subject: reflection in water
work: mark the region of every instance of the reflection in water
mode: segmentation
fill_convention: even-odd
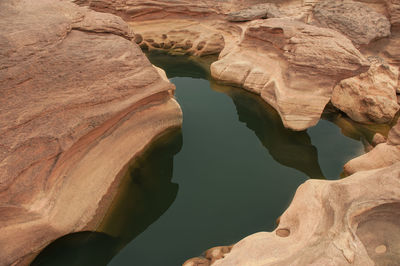
[[[60,238],[45,248],[36,258],[32,265],[106,265],[118,252],[122,248],[161,216],[171,205],[175,199],[178,191],[178,185],[171,182],[173,169],[173,157],[182,147],[182,134],[180,129],[165,134],[156,140],[153,145],[130,166],[120,186],[121,187],[111,207],[97,232],[82,232],[70,234]]]
[[[216,87],[231,97],[236,107],[240,122],[245,122],[249,129],[253,130],[265,148],[267,148],[272,157],[280,164],[296,169],[304,173],[311,178],[324,178],[323,174],[318,162],[318,153],[316,147],[311,144],[311,139],[306,131],[297,132],[285,128],[277,112],[270,106],[257,96],[249,93],[244,92],[239,89],[218,85],[212,87],[217,90]]]
[[[269,105],[259,97],[242,89],[225,86],[210,80],[212,89],[216,91],[222,92],[231,97],[236,107],[240,121],[246,124],[248,128],[255,132],[263,145],[277,162],[281,164],[298,170],[304,173],[311,178],[324,178],[324,176],[318,162],[318,153],[316,147],[311,144],[311,140],[306,131],[298,132],[287,129],[284,127],[278,113]],[[205,79],[209,78],[209,74],[201,64],[208,64],[212,58],[206,59],[202,62],[194,61],[187,57],[181,56],[176,56],[171,60],[172,56],[163,54],[151,53],[149,57],[152,63],[166,70],[168,78],[181,77],[188,77]]]
[[[184,122],[181,131],[163,137],[131,166],[128,174],[120,186],[120,190],[98,231],[73,234],[59,239],[45,249],[35,260],[36,265],[117,265],[162,266],[177,265],[213,246],[231,244],[252,233],[273,230],[276,226],[275,221],[287,207],[298,186],[308,178],[336,178],[348,156],[354,156],[361,146],[359,142],[345,138],[333,124],[323,121],[309,131],[295,132],[284,128],[280,118],[276,111],[257,96],[241,89],[220,85],[210,81],[208,66],[212,58],[195,59],[182,57],[149,54],[152,63],[166,70],[167,75],[177,86],[176,97],[183,110]],[[325,116],[329,120],[338,123],[336,118]],[[182,146],[182,133],[185,139]],[[332,143],[336,146],[333,152]]]

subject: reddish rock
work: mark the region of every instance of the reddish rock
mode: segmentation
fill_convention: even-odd
[[[38,0],[14,1],[0,2],[0,133],[0,265],[26,264],[33,254],[55,239],[67,233],[93,228],[107,203],[103,198],[110,193],[110,188],[125,165],[159,134],[171,127],[178,127],[181,122],[181,110],[172,97],[173,85],[163,79],[132,40],[135,36],[129,26],[118,17],[107,14],[100,14],[77,6],[67,1]]]

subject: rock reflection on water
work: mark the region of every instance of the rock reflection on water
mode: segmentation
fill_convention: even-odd
[[[311,178],[325,178],[318,162],[318,153],[316,147],[311,144],[311,139],[306,131],[297,132],[288,129],[284,127],[278,113],[269,105],[258,96],[239,88],[222,85],[210,80],[211,88],[216,91],[221,92],[231,97],[236,107],[239,120],[244,123],[250,129],[255,133],[265,148],[267,148],[274,160],[281,164],[298,170],[304,173]],[[168,78],[181,77],[187,77],[209,79],[210,75],[206,70],[207,66],[214,58],[193,59],[183,56],[174,56],[156,53],[149,53],[149,57],[152,63],[166,70]]]
[[[182,147],[182,135],[181,130],[175,130],[160,137],[129,168],[121,183],[118,193],[97,232],[81,232],[69,234],[58,239],[44,249],[33,261],[32,265],[106,265],[124,246],[141,233],[165,212],[175,200],[179,185],[171,182],[173,170],[173,157]]]
[[[318,153],[316,147],[311,142],[311,138],[305,130],[299,132],[290,130],[284,127],[282,122],[277,112],[270,106],[257,96],[249,93],[244,92],[234,88],[226,87],[219,85],[212,85],[212,89],[224,92],[231,97],[236,107],[240,122],[245,123],[248,128],[255,132],[255,133],[265,148],[267,148],[274,160],[281,164],[298,170],[304,173],[311,178],[325,178],[318,162]]]

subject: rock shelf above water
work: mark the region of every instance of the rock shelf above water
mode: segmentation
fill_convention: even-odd
[[[365,122],[391,122],[398,108],[393,96],[399,91],[397,68],[400,64],[399,43],[399,1],[340,1],[339,6],[331,6],[333,1],[303,0],[273,1],[278,10],[261,12],[253,6],[265,1],[224,0],[178,1],[100,0],[53,1],[49,0],[0,2],[0,198],[0,265],[27,265],[36,253],[51,241],[65,234],[95,228],[112,196],[113,186],[118,183],[118,175],[127,163],[158,135],[167,129],[181,125],[181,110],[172,96],[174,88],[148,61],[135,42],[144,48],[198,56],[217,55],[218,59],[211,67],[212,76],[221,82],[232,84],[256,93],[278,111],[286,127],[296,130],[306,130],[318,121],[337,84],[342,82],[364,84],[363,88],[379,89],[373,81],[376,76],[366,56],[382,56],[393,69],[388,75],[393,86],[386,88],[393,108],[385,113],[385,120],[366,118],[374,108],[382,108],[387,101],[371,101],[365,110],[345,106],[338,96],[333,104],[351,116],[356,113]],[[390,132],[387,142],[383,141],[368,153],[349,162],[344,169],[351,177],[337,181],[309,181],[300,187],[290,207],[283,215],[276,232],[255,234],[228,248],[219,248],[207,253],[209,258],[196,260],[217,265],[302,265],[314,262],[326,265],[369,265],[398,261],[399,225],[399,149],[397,124]],[[258,14],[231,22],[232,15],[248,14],[249,10]],[[359,10],[349,23],[343,18],[351,8]],[[376,24],[365,24],[363,14],[367,13]],[[361,102],[365,94],[361,93],[351,95]],[[362,75],[371,77],[360,82]],[[81,8],[71,2],[90,7]]]
[[[35,253],[55,239],[65,234],[86,229],[94,229],[112,193],[113,184],[117,183],[118,174],[130,160],[158,135],[167,129],[181,125],[181,109],[172,97],[174,86],[162,78],[133,41],[135,35],[129,26],[119,17],[109,14],[98,13],[75,5],[66,1],[27,0],[23,1],[4,1],[0,3],[0,201],[0,265],[26,265]]]

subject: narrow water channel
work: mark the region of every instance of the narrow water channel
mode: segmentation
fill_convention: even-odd
[[[298,186],[309,178],[337,179],[345,162],[363,153],[363,146],[360,141],[344,136],[339,127],[327,120],[321,120],[317,126],[302,132],[294,132],[284,128],[278,114],[258,97],[241,89],[219,85],[210,80],[206,71],[186,58],[161,55],[150,55],[150,61],[166,70],[168,76],[177,87],[176,97],[183,110],[184,120],[182,128],[164,135],[132,166],[124,181],[121,191],[98,232],[85,232],[68,235],[56,241],[45,249],[36,259],[32,265],[119,265],[158,266],[180,265],[188,258],[200,255],[203,251],[214,246],[233,244],[245,236],[260,231],[272,231],[275,227],[275,221],[288,206]]]

